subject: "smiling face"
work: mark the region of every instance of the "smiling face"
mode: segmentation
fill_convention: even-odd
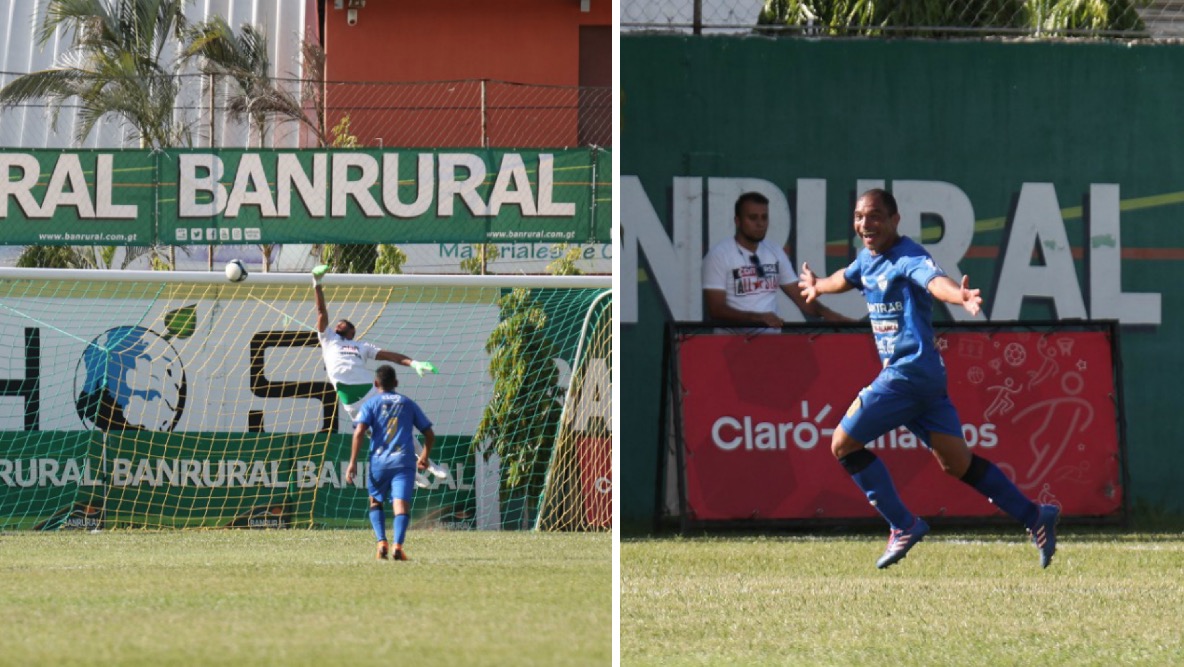
[[[874,254],[881,254],[893,246],[900,237],[896,230],[901,216],[896,212],[892,211],[880,195],[873,193],[866,193],[857,202],[854,214],[854,230],[862,239],[864,247]]]

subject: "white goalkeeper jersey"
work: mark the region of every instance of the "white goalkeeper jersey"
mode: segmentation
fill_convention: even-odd
[[[335,387],[339,384],[360,385],[372,384],[374,378],[373,371],[367,370],[365,365],[366,361],[375,359],[381,348],[367,342],[345,339],[328,327],[324,332],[319,332],[318,336],[325,366],[330,381]]]

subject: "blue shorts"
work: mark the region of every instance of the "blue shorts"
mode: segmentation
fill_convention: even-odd
[[[384,502],[397,499],[410,503],[413,498],[415,487],[416,468],[401,466],[399,467],[368,467],[367,479],[369,496],[380,502]]]
[[[931,447],[930,434],[934,432],[962,437],[961,421],[947,393],[925,394],[909,391],[907,385],[895,381],[890,388],[887,383],[878,381],[862,389],[839,424],[853,438],[863,444],[868,444],[880,436],[902,425],[917,436],[927,447]]]

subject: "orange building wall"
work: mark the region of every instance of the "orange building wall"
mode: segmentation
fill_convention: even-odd
[[[480,93],[466,85],[438,90],[439,86],[330,87],[326,94],[331,124],[349,109],[352,133],[362,144],[413,147],[480,146],[484,134],[491,146],[576,145],[576,90],[540,89],[536,86],[575,86],[579,85],[580,26],[612,26],[610,0],[590,0],[590,12],[580,11],[580,0],[367,0],[366,6],[357,10],[357,25],[347,25],[347,9],[335,10],[333,0],[326,0],[323,42],[326,53],[326,79],[330,82],[419,82],[479,79],[534,85],[522,89],[493,85],[486,89],[486,128],[481,130]]]

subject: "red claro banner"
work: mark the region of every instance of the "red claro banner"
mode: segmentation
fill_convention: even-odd
[[[693,522],[862,518],[878,516],[829,450],[831,435],[859,390],[873,381],[880,366],[870,333],[706,334],[680,336],[676,359],[682,391],[680,411],[683,440],[684,518]],[[1065,516],[1115,517],[1123,508],[1122,478],[1111,341],[1106,331],[952,331],[939,333],[938,341],[947,367],[950,396],[959,413],[964,438],[974,452],[996,463],[1030,498],[1060,505]],[[869,445],[891,470],[900,495],[913,511],[927,517],[983,517],[1004,515],[977,492],[944,473],[928,449],[906,429],[900,428]]]

